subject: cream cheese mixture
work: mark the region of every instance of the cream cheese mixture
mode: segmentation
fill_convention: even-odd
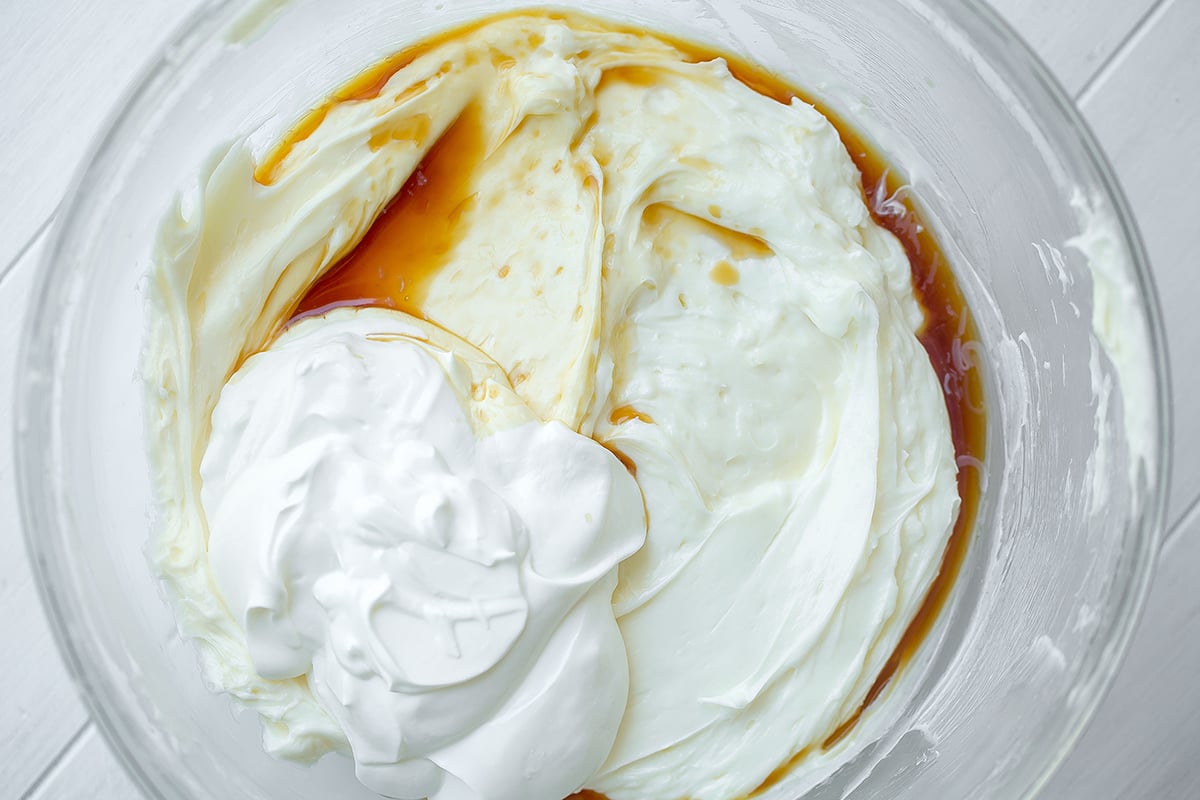
[[[353,756],[361,782],[390,798],[556,800],[585,786],[614,800],[742,798],[798,753],[820,745],[860,708],[936,577],[959,507],[954,450],[942,385],[917,335],[924,321],[903,247],[869,215],[856,169],[832,124],[805,102],[779,103],[735,80],[723,60],[693,63],[668,42],[596,23],[528,15],[500,18],[430,45],[388,79],[376,96],[337,103],[268,170],[244,140],[219,153],[164,221],[157,252],[147,361],[152,447],[165,520],[153,557],[175,598],[181,631],[197,641],[206,678],[263,716],[265,749],[280,757],[309,761],[335,749]],[[479,144],[466,201],[453,208],[454,231],[409,309],[336,310],[308,317],[276,335],[310,285],[356,245],[439,139],[469,118]]]

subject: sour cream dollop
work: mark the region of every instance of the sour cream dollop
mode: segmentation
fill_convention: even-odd
[[[346,732],[363,784],[396,799],[564,797],[582,786],[608,756],[626,704],[628,676],[625,648],[611,607],[618,563],[641,547],[646,532],[640,488],[615,456],[559,422],[541,422],[514,393],[500,368],[464,343],[395,311],[342,311],[298,324],[266,351],[251,357],[224,388],[214,413],[211,438],[201,466],[202,502],[210,525],[209,556],[218,587],[234,615],[243,622],[254,668],[272,681],[306,676],[318,701]]]

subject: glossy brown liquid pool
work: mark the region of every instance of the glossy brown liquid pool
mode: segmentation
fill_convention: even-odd
[[[367,305],[394,308],[422,318],[421,303],[424,281],[445,264],[456,240],[457,223],[472,201],[471,179],[485,157],[477,106],[469,106],[432,147],[414,172],[356,247],[307,291],[292,318],[314,315],[338,306]]]
[[[906,190],[902,174],[848,124],[821,104],[775,76],[739,58],[695,44],[660,36],[683,51],[691,62],[725,57],[735,77],[754,90],[785,104],[797,97],[816,106],[833,124],[862,175],[864,197],[878,223],[892,232],[904,246],[911,266],[916,295],[926,313],[926,324],[918,336],[942,382],[959,469],[960,512],[937,576],[922,605],[861,705],[819,747],[832,748],[851,730],[865,709],[881,696],[896,673],[912,659],[944,607],[966,555],[979,504],[985,444],[986,420],[978,335],[966,302],[929,226]],[[454,241],[457,219],[472,200],[472,178],[485,157],[477,110],[472,106],[439,139],[392,202],[353,251],[323,275],[301,299],[290,321],[341,306],[384,306],[420,316],[423,283],[444,266]],[[394,73],[436,44],[464,34],[481,22],[448,32],[390,58],[356,78],[304,118],[255,171],[258,182],[270,183],[292,147],[312,134],[334,104],[375,97]],[[791,768],[812,750],[811,746],[777,768],[750,796],[761,794],[787,775]],[[612,29],[618,26],[571,14],[572,26]],[[736,283],[737,273],[718,269],[713,279],[723,283]],[[571,796],[577,800],[604,800],[601,795],[587,789]],[[625,408],[613,410],[614,421],[640,415],[636,410]],[[653,70],[640,70],[635,79],[653,82]],[[419,127],[393,135],[426,135]],[[567,15],[548,12],[547,19],[566,19]]]

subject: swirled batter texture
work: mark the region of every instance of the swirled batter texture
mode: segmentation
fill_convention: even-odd
[[[218,154],[163,224],[156,262],[148,358],[152,439],[167,526],[154,557],[177,598],[181,629],[198,642],[207,678],[261,714],[269,752],[309,760],[335,748],[353,754],[363,782],[394,797],[552,800],[585,785],[615,800],[729,800],[747,794],[796,753],[822,742],[860,707],[935,578],[958,508],[954,448],[939,379],[917,337],[924,320],[901,244],[870,217],[855,167],[830,123],[806,103],[781,104],[739,83],[720,60],[698,63],[665,41],[591,23],[535,15],[501,18],[426,47],[371,96],[333,104],[315,128],[268,169],[243,141]],[[469,120],[480,148],[448,237],[399,311],[341,311],[303,321],[271,344],[273,333],[316,279],[353,249],[436,143]],[[597,443],[622,456],[634,480]],[[472,389],[486,375],[497,395]]]

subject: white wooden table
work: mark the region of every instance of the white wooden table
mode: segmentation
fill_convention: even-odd
[[[1046,796],[1054,800],[1091,800],[1200,798],[1200,510],[1200,418],[1186,399],[1200,396],[1200,328],[1197,241],[1200,184],[1200,0],[993,0],[995,6],[1033,45],[1076,99],[1115,165],[1141,224],[1163,301],[1174,372],[1176,455],[1168,516],[1169,532],[1144,620],[1116,684],[1082,742],[1055,779]],[[138,798],[138,793],[109,752],[65,673],[40,608],[19,528],[11,450],[11,389],[17,337],[29,309],[28,298],[49,223],[81,154],[141,64],[142,54],[165,39],[197,0],[0,0],[0,739],[0,798]]]

